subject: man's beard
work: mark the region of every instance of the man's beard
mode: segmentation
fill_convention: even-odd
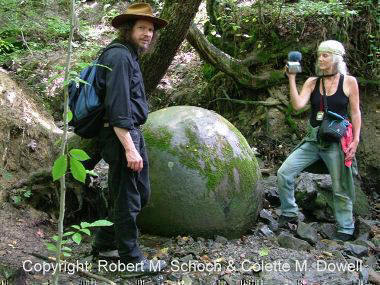
[[[146,52],[147,52],[148,48],[149,49],[149,45],[147,48],[143,47],[142,47],[137,43],[135,41],[131,40],[130,43],[131,44],[132,44],[136,51],[138,55],[140,55]]]

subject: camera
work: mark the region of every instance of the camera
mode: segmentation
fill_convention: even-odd
[[[302,72],[302,68],[300,63],[298,62],[289,62],[288,60],[287,65],[287,69],[289,73],[300,73]]]
[[[302,68],[300,62],[302,58],[302,54],[300,52],[296,51],[292,51],[288,53],[287,69],[289,73],[300,73],[302,72]]]

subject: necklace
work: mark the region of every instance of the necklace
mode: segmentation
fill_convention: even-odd
[[[329,87],[326,91],[326,96],[331,96],[332,95],[331,92],[332,87],[335,81],[336,77],[336,75],[334,75],[335,77],[332,79]]]

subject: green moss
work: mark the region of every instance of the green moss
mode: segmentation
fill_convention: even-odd
[[[243,159],[234,156],[233,150],[231,146],[221,141],[219,145],[223,145],[221,150],[222,154],[221,159],[216,149],[210,148],[206,145],[199,142],[198,137],[190,127],[185,128],[185,132],[188,142],[185,146],[172,147],[171,142],[172,136],[165,128],[161,128],[153,132],[148,126],[144,126],[144,137],[147,143],[151,148],[158,149],[162,151],[166,151],[178,158],[181,164],[191,169],[198,171],[201,175],[207,179],[207,190],[214,191],[217,187],[227,175],[228,180],[233,185],[234,177],[234,169],[238,169],[239,173],[242,192],[245,192],[253,187],[258,178],[257,167],[257,163],[252,154],[250,159]],[[240,132],[227,121],[225,120],[238,137],[240,142],[244,142],[245,139]],[[247,143],[245,147],[250,147]],[[252,163],[256,166],[252,168]]]
[[[149,124],[145,124],[143,128],[144,138],[146,142],[150,147],[164,151],[170,151],[172,135],[169,131],[162,127],[160,129],[159,127],[157,131],[152,131],[152,130],[149,126]]]

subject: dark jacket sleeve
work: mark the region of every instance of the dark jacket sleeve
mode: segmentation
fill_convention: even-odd
[[[110,125],[121,128],[130,129],[134,129],[131,107],[130,85],[132,73],[132,68],[129,54],[125,49],[117,48],[112,48],[106,57],[107,64],[112,70],[106,72],[106,87],[105,106]]]

